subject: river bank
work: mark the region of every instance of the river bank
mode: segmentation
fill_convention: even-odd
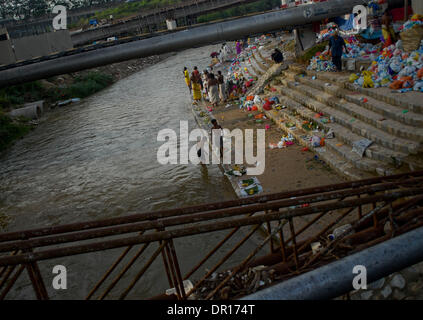
[[[262,49],[256,50],[250,59],[241,60],[241,65],[239,69],[247,80],[254,73],[260,73],[253,89],[247,92],[244,96],[259,97],[261,102],[257,104],[258,108],[247,108],[242,99],[236,99],[227,105],[223,104],[212,109],[206,101],[193,106],[193,110],[197,117],[200,127],[210,130],[209,119],[217,119],[222,127],[229,130],[240,129],[266,129],[266,169],[263,175],[255,177],[259,182],[263,190],[262,194],[267,194],[335,183],[343,181],[342,170],[338,170],[331,162],[331,167],[321,160],[325,148],[319,147],[319,152],[311,147],[305,148],[310,140],[304,132],[318,132],[319,127],[315,128],[311,125],[312,121],[302,122],[296,122],[288,118],[279,117],[278,112],[286,108],[282,99],[273,106],[272,110],[266,110],[261,106],[266,99],[270,100],[280,95],[281,91],[276,89],[283,66],[273,65],[268,58],[270,48],[262,45]],[[337,299],[368,300],[422,300],[422,264],[420,263],[381,279],[369,285],[367,290],[355,291]],[[301,135],[293,135],[292,143],[281,148],[275,146],[292,131],[303,126],[304,130]],[[249,277],[243,276],[247,281],[243,285],[243,294],[254,292],[262,285],[254,278],[251,283]],[[312,226],[298,241],[306,239],[307,235],[313,234],[327,223],[323,220]],[[226,299],[235,297],[231,283],[222,290],[222,295],[214,298]],[[239,189],[240,182],[252,177],[230,177],[229,178],[235,190]],[[212,280],[210,286],[203,288],[203,292],[196,292],[200,298],[205,298],[214,289]],[[301,229],[310,221],[309,217],[304,217],[303,221],[295,225],[295,230]],[[288,65],[294,64],[295,60],[289,60],[284,63]],[[332,217],[337,217],[339,213],[335,212]],[[253,147],[256,151],[256,142]],[[263,283],[268,283],[266,278]],[[223,273],[217,275],[223,277]]]
[[[12,119],[8,114],[11,111],[20,107],[25,104],[41,100],[45,101],[44,102],[43,112],[75,102],[88,97],[125,78],[163,60],[173,54],[159,55],[144,58],[131,60],[74,73],[59,76],[29,83],[6,88],[0,89],[0,154],[8,149],[14,142],[27,134],[37,126],[44,119],[29,119],[21,117]]]
[[[185,65],[192,70],[193,66],[206,65],[210,59],[206,53],[216,51],[218,45],[186,50],[131,75],[76,104],[51,110],[40,125],[34,131],[15,143],[0,160],[0,211],[8,217],[8,224],[2,231],[7,232],[126,216],[139,213],[185,207],[237,199],[232,188],[217,166],[204,166],[189,164],[162,165],[157,160],[157,149],[164,144],[157,140],[158,132],[166,127],[178,132],[181,120],[188,121],[190,129],[196,126],[190,108],[191,104],[181,67]],[[120,250],[109,250],[103,252],[62,258],[59,263],[68,267],[68,290],[56,290],[48,287],[50,299],[84,299],[120,254]],[[228,232],[223,231],[210,235],[200,235],[174,240],[182,272],[191,270]],[[163,293],[169,286],[163,264],[158,261],[145,274],[142,283],[135,287],[127,299],[145,299]],[[32,285],[24,277],[8,295],[6,299],[34,299]],[[239,263],[255,246],[248,240],[227,262],[227,266]],[[111,299],[118,299],[122,290],[127,287],[127,281],[117,284],[107,297]],[[234,235],[222,249],[229,250],[244,238],[240,232]],[[156,246],[152,246],[139,258],[137,263],[145,263],[154,252]],[[47,277],[51,274],[50,261],[40,262],[40,269]],[[140,264],[136,264],[125,275],[128,281],[138,273]],[[215,254],[210,263],[216,263],[226,254],[222,251]],[[204,268],[200,268],[190,279],[195,280],[203,275]],[[114,271],[118,273],[122,270],[118,268]]]
[[[272,98],[269,94],[269,84],[273,79],[277,75],[290,64],[294,62],[294,56],[288,52],[284,53],[287,59],[283,64],[275,64],[268,58],[272,50],[280,45],[279,40],[274,40],[261,45],[252,41],[251,47],[255,46],[261,50],[255,49],[240,60],[237,71],[232,70],[233,74],[239,72],[246,79],[250,79],[253,84],[243,96],[234,97],[227,103],[221,103],[216,107],[212,108],[208,102],[203,99],[201,102],[192,104],[192,110],[199,127],[209,132],[211,128],[210,119],[216,119],[223,128],[232,131],[239,128],[243,133],[247,129],[253,129],[255,136],[258,129],[265,130],[265,169],[263,174],[255,177],[247,176],[237,177],[226,174],[239,198],[244,194],[239,186],[242,180],[253,178],[258,181],[263,190],[262,194],[271,194],[290,190],[310,188],[318,186],[339,183],[345,180],[310,151],[305,149],[302,145],[293,139],[282,148],[277,147],[278,143],[288,138],[277,123],[264,115],[265,111],[260,108],[252,110],[240,107],[241,101],[249,96],[260,97],[261,101]],[[219,70],[224,74],[231,69],[230,63],[214,69]],[[221,169],[226,173],[234,167],[230,165],[223,165]],[[257,141],[255,137],[253,150],[257,150]],[[289,38],[285,35],[281,37],[287,43]],[[232,75],[230,71],[226,76],[231,79]],[[234,155],[232,150],[232,160],[234,160]]]

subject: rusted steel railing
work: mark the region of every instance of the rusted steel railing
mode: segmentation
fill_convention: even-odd
[[[157,296],[152,299],[219,299],[236,298],[256,291],[273,283],[283,281],[312,269],[391,238],[423,225],[423,172],[413,172],[400,175],[383,177],[236,200],[190,207],[137,214],[123,217],[93,221],[0,234],[0,299],[5,299],[26,269],[37,299],[49,299],[39,265],[39,261],[122,248],[122,252],[99,279],[87,295],[86,299],[106,299],[112,291],[119,291],[118,297],[123,300],[142,280],[149,268],[160,256],[164,267],[164,275],[175,294]],[[223,230],[229,231],[198,263],[185,270],[181,267],[174,240],[200,234],[212,233]],[[221,269],[230,259],[253,235],[262,239],[240,264],[228,270]],[[352,230],[328,241],[328,233],[343,224],[350,224]],[[242,229],[243,237],[225,253],[222,247]],[[208,270],[205,275],[198,277],[197,273],[202,266],[207,266]],[[185,280],[194,280],[193,288],[185,288]],[[211,258],[219,252],[219,261],[210,265]],[[319,242],[322,248],[316,251],[310,245]],[[260,257],[256,255],[267,248],[269,253]],[[128,286],[122,286],[128,277],[132,278]],[[138,265],[141,257],[145,259],[143,266]],[[267,231],[263,239],[259,229]],[[135,246],[140,246],[134,253]]]

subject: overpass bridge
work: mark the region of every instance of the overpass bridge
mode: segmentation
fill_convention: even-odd
[[[18,38],[40,34],[53,31],[52,24],[55,14],[49,13],[37,18],[31,18],[20,21],[10,20],[4,22],[0,22],[0,27],[7,28],[9,35],[13,38]],[[81,19],[90,17],[101,11],[118,6],[125,2],[124,0],[115,0],[115,1],[93,6],[70,9],[67,12],[67,21],[68,25],[78,22]]]
[[[169,288],[175,288],[172,293],[157,291],[154,300],[221,299],[332,299],[352,291],[353,266],[366,264],[369,283],[422,261],[423,257],[423,171],[403,174],[259,196],[197,206],[134,214],[125,216],[0,234],[0,300],[10,297],[9,293],[22,287],[22,283],[31,284],[36,298],[42,300],[50,299],[45,275],[50,274],[53,262],[66,257],[75,261],[88,256],[86,270],[99,270],[95,253],[107,254],[112,249],[116,255],[107,269],[78,293],[77,299],[106,299],[112,297],[125,299],[138,287],[148,284],[145,274],[153,265],[168,280]],[[178,240],[192,242],[195,235],[208,234],[213,244],[212,250],[203,253],[195,242],[193,248],[199,248],[191,258],[194,263],[179,263],[183,260],[178,249]],[[239,262],[230,260],[243,244],[251,238],[257,238],[252,251]],[[334,236],[331,231],[342,226],[343,231]],[[388,222],[392,226],[389,230],[384,227]],[[235,233],[241,237],[240,241],[234,237]],[[314,248],[315,243],[321,244],[320,248]],[[254,296],[245,296],[256,291]],[[222,257],[216,258],[217,251]]]
[[[70,34],[71,35],[74,46],[80,46],[100,40],[104,40],[111,37],[127,36],[133,34],[151,33],[152,32],[167,29],[166,23],[166,19],[172,20],[176,20],[178,26],[189,26],[197,23],[197,17],[204,14],[248,3],[256,2],[259,0],[193,0],[186,1],[165,7],[142,12],[138,16],[112,24]]]
[[[352,12],[353,6],[361,4],[367,4],[368,0],[332,0],[308,5],[273,11],[217,23],[206,24],[173,32],[157,33],[154,37],[150,34],[140,40],[133,40],[116,45],[111,44],[104,47],[90,46],[76,49],[70,52],[56,53],[52,55],[18,63],[11,66],[0,67],[0,87],[12,85],[79,71],[128,60],[187,49],[225,41],[230,41],[257,34],[302,26],[328,18],[332,18]],[[403,5],[403,0],[387,0],[391,6]]]

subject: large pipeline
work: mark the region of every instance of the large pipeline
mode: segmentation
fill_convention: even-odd
[[[353,279],[358,274],[353,274],[353,267],[360,265],[365,266],[367,271],[367,281],[370,283],[399,271],[405,268],[423,261],[423,228],[419,228],[402,235],[330,264],[268,288],[243,298],[241,300],[323,300],[335,298],[354,290],[352,285]]]
[[[0,72],[0,87],[8,86],[92,68],[123,61],[176,51],[226,41],[235,40],[249,35],[278,30],[284,27],[305,25],[313,22],[335,17],[352,12],[354,5],[367,4],[368,0],[330,0],[330,1],[301,6],[285,10],[280,10],[248,17],[241,18],[236,20],[208,25],[142,40],[74,55],[5,70]],[[400,5],[403,0],[389,0],[389,5]]]

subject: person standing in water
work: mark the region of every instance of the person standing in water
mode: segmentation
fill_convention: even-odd
[[[187,68],[188,67],[184,67],[184,77],[186,84],[188,87],[190,91],[190,93],[192,92],[191,83],[189,72]]]
[[[223,129],[218,123],[216,119],[213,119],[211,120],[212,126],[211,130],[212,144],[216,145],[217,143],[220,150],[220,157],[223,158]]]

